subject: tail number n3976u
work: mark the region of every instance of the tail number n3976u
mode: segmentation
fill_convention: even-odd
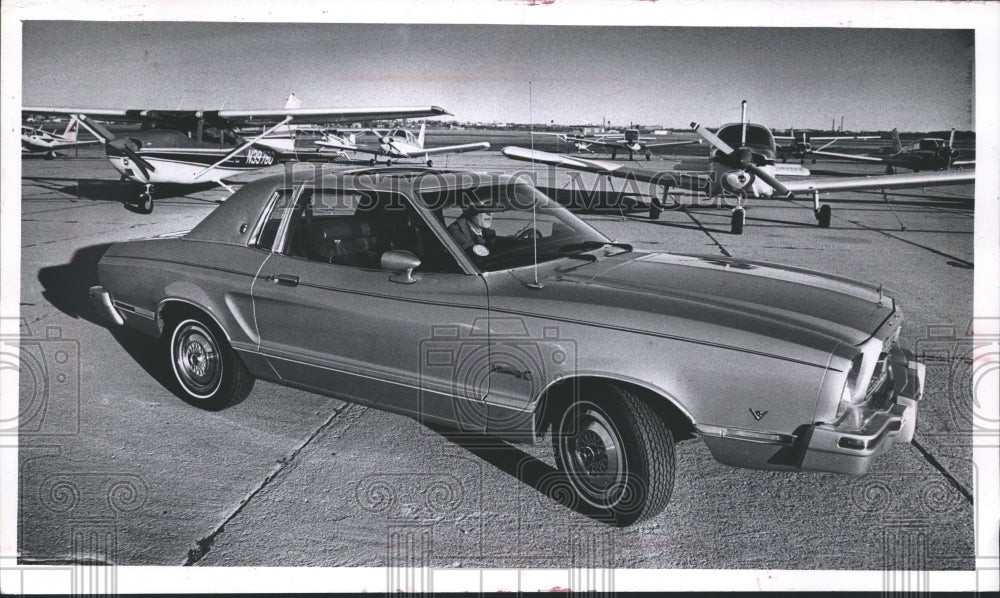
[[[272,165],[274,161],[274,155],[268,152],[255,148],[251,148],[247,150],[246,161],[247,165]]]

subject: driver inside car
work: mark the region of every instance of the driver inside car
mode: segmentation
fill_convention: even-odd
[[[463,250],[467,250],[476,246],[490,247],[496,239],[496,233],[492,228],[492,212],[503,210],[479,202],[471,204],[464,209],[461,216],[448,226],[448,231]]]

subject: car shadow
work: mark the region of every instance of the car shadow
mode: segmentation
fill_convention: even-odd
[[[112,244],[107,243],[84,247],[75,251],[70,261],[65,264],[46,267],[39,270],[38,279],[42,286],[42,296],[54,307],[74,319],[81,319],[106,329],[133,360],[158,382],[179,398],[184,399],[166,366],[167,362],[162,353],[162,345],[160,341],[125,326],[117,326],[100,315],[90,300],[89,289],[98,283],[98,262]]]
[[[609,525],[615,525],[615,516],[611,511],[594,507],[581,500],[564,472],[525,452],[516,446],[487,435],[459,432],[424,422],[424,425],[444,438],[566,508],[570,509],[595,521]]]

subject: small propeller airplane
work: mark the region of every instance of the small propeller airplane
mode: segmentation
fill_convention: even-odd
[[[790,136],[774,136],[775,140],[792,141],[787,145],[779,145],[776,150],[783,163],[790,157],[800,159],[800,164],[804,163],[805,159],[810,158],[812,163],[816,164],[815,152],[824,150],[840,140],[866,140],[879,139],[879,136],[817,136],[810,138],[805,131],[801,131],[797,138],[793,129]],[[827,143],[818,148],[814,148],[809,140],[816,141],[827,141]]]
[[[394,158],[406,159],[423,157],[428,167],[432,166],[433,162],[428,156],[440,154],[466,152],[487,149],[491,146],[488,142],[481,142],[428,148],[424,146],[426,124],[422,124],[418,136],[404,129],[394,129],[384,134],[375,129],[370,130],[379,140],[378,148],[372,148],[357,146],[352,135],[346,142],[341,138],[337,139],[333,137],[314,142],[317,145],[326,148],[372,154],[370,165],[376,165],[378,156],[387,156],[386,165],[390,167]]]
[[[70,148],[101,143],[98,139],[78,141],[79,120],[71,117],[66,128],[62,134],[46,131],[39,127],[21,126],[22,154],[32,154],[45,153],[45,159],[52,159],[57,155],[56,151]]]
[[[710,153],[711,175],[685,174],[694,183],[692,191],[703,191],[712,196],[733,197],[738,201],[731,213],[731,234],[742,234],[745,222],[745,201],[747,197],[793,199],[799,194],[812,194],[813,212],[820,228],[829,228],[833,212],[829,204],[821,204],[819,198],[820,191],[876,190],[961,184],[975,182],[974,170],[823,179],[804,178],[797,181],[778,181],[777,174],[807,175],[809,171],[799,166],[782,168],[774,163],[776,153],[774,137],[768,128],[747,121],[744,101],[742,123],[731,123],[719,128],[715,135],[697,123],[691,122],[691,128],[713,147]],[[654,196],[649,207],[651,220],[659,217],[671,186],[678,182],[678,173],[633,167],[622,164],[565,156],[515,147],[504,147],[501,153],[512,159],[546,164],[659,185],[663,187],[662,200]]]
[[[814,150],[812,154],[847,160],[886,164],[886,174],[894,174],[897,168],[905,168],[914,172],[940,170],[949,170],[955,166],[975,165],[975,160],[957,161],[960,153],[953,148],[955,129],[952,129],[948,140],[930,137],[922,138],[903,148],[897,129],[893,129],[893,144],[892,153],[887,156],[878,156],[847,154],[818,150]]]
[[[437,106],[416,107],[354,108],[309,108],[206,110],[136,110],[23,107],[22,114],[65,115],[74,118],[103,144],[108,160],[124,179],[144,184],[144,191],[139,195],[140,211],[150,213],[153,208],[154,184],[195,185],[211,181],[232,191],[224,181],[225,177],[260,169],[287,161],[306,160],[326,161],[330,158],[317,150],[309,152],[279,150],[262,143],[263,139],[291,123],[327,123],[436,116],[450,113]],[[95,120],[142,123],[142,129],[117,136]],[[263,131],[248,139],[235,132],[236,126],[264,125]]]
[[[573,144],[578,152],[595,153],[589,147],[594,143],[594,139],[590,139],[586,141],[582,138],[571,138],[568,134],[564,133],[540,132],[531,131],[531,135],[553,136],[557,137],[560,141]]]
[[[596,145],[611,149],[611,160],[616,159],[618,151],[628,152],[629,160],[634,160],[634,153],[644,153],[647,161],[651,160],[652,148],[700,143],[700,140],[691,140],[648,143],[645,142],[657,139],[653,137],[641,137],[638,129],[628,128],[621,134],[602,134],[591,137],[574,137],[566,134],[552,133],[531,133],[540,134],[558,135],[563,141],[574,143],[580,151],[587,151],[592,153],[591,146]]]

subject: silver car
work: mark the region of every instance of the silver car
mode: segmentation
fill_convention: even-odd
[[[105,317],[163,340],[163,355],[190,404],[218,410],[245,398],[259,378],[418,418],[425,423],[522,443],[550,436],[558,464],[583,507],[609,513],[617,525],[628,525],[660,513],[672,494],[675,441],[700,436],[718,461],[740,467],[863,474],[877,455],[913,436],[925,369],[899,344],[902,314],[894,298],[880,287],[786,266],[710,256],[644,252],[611,240],[520,179],[502,175],[439,170],[398,168],[349,171],[294,181],[282,174],[245,185],[187,234],[114,244],[103,256],[91,298]]]

